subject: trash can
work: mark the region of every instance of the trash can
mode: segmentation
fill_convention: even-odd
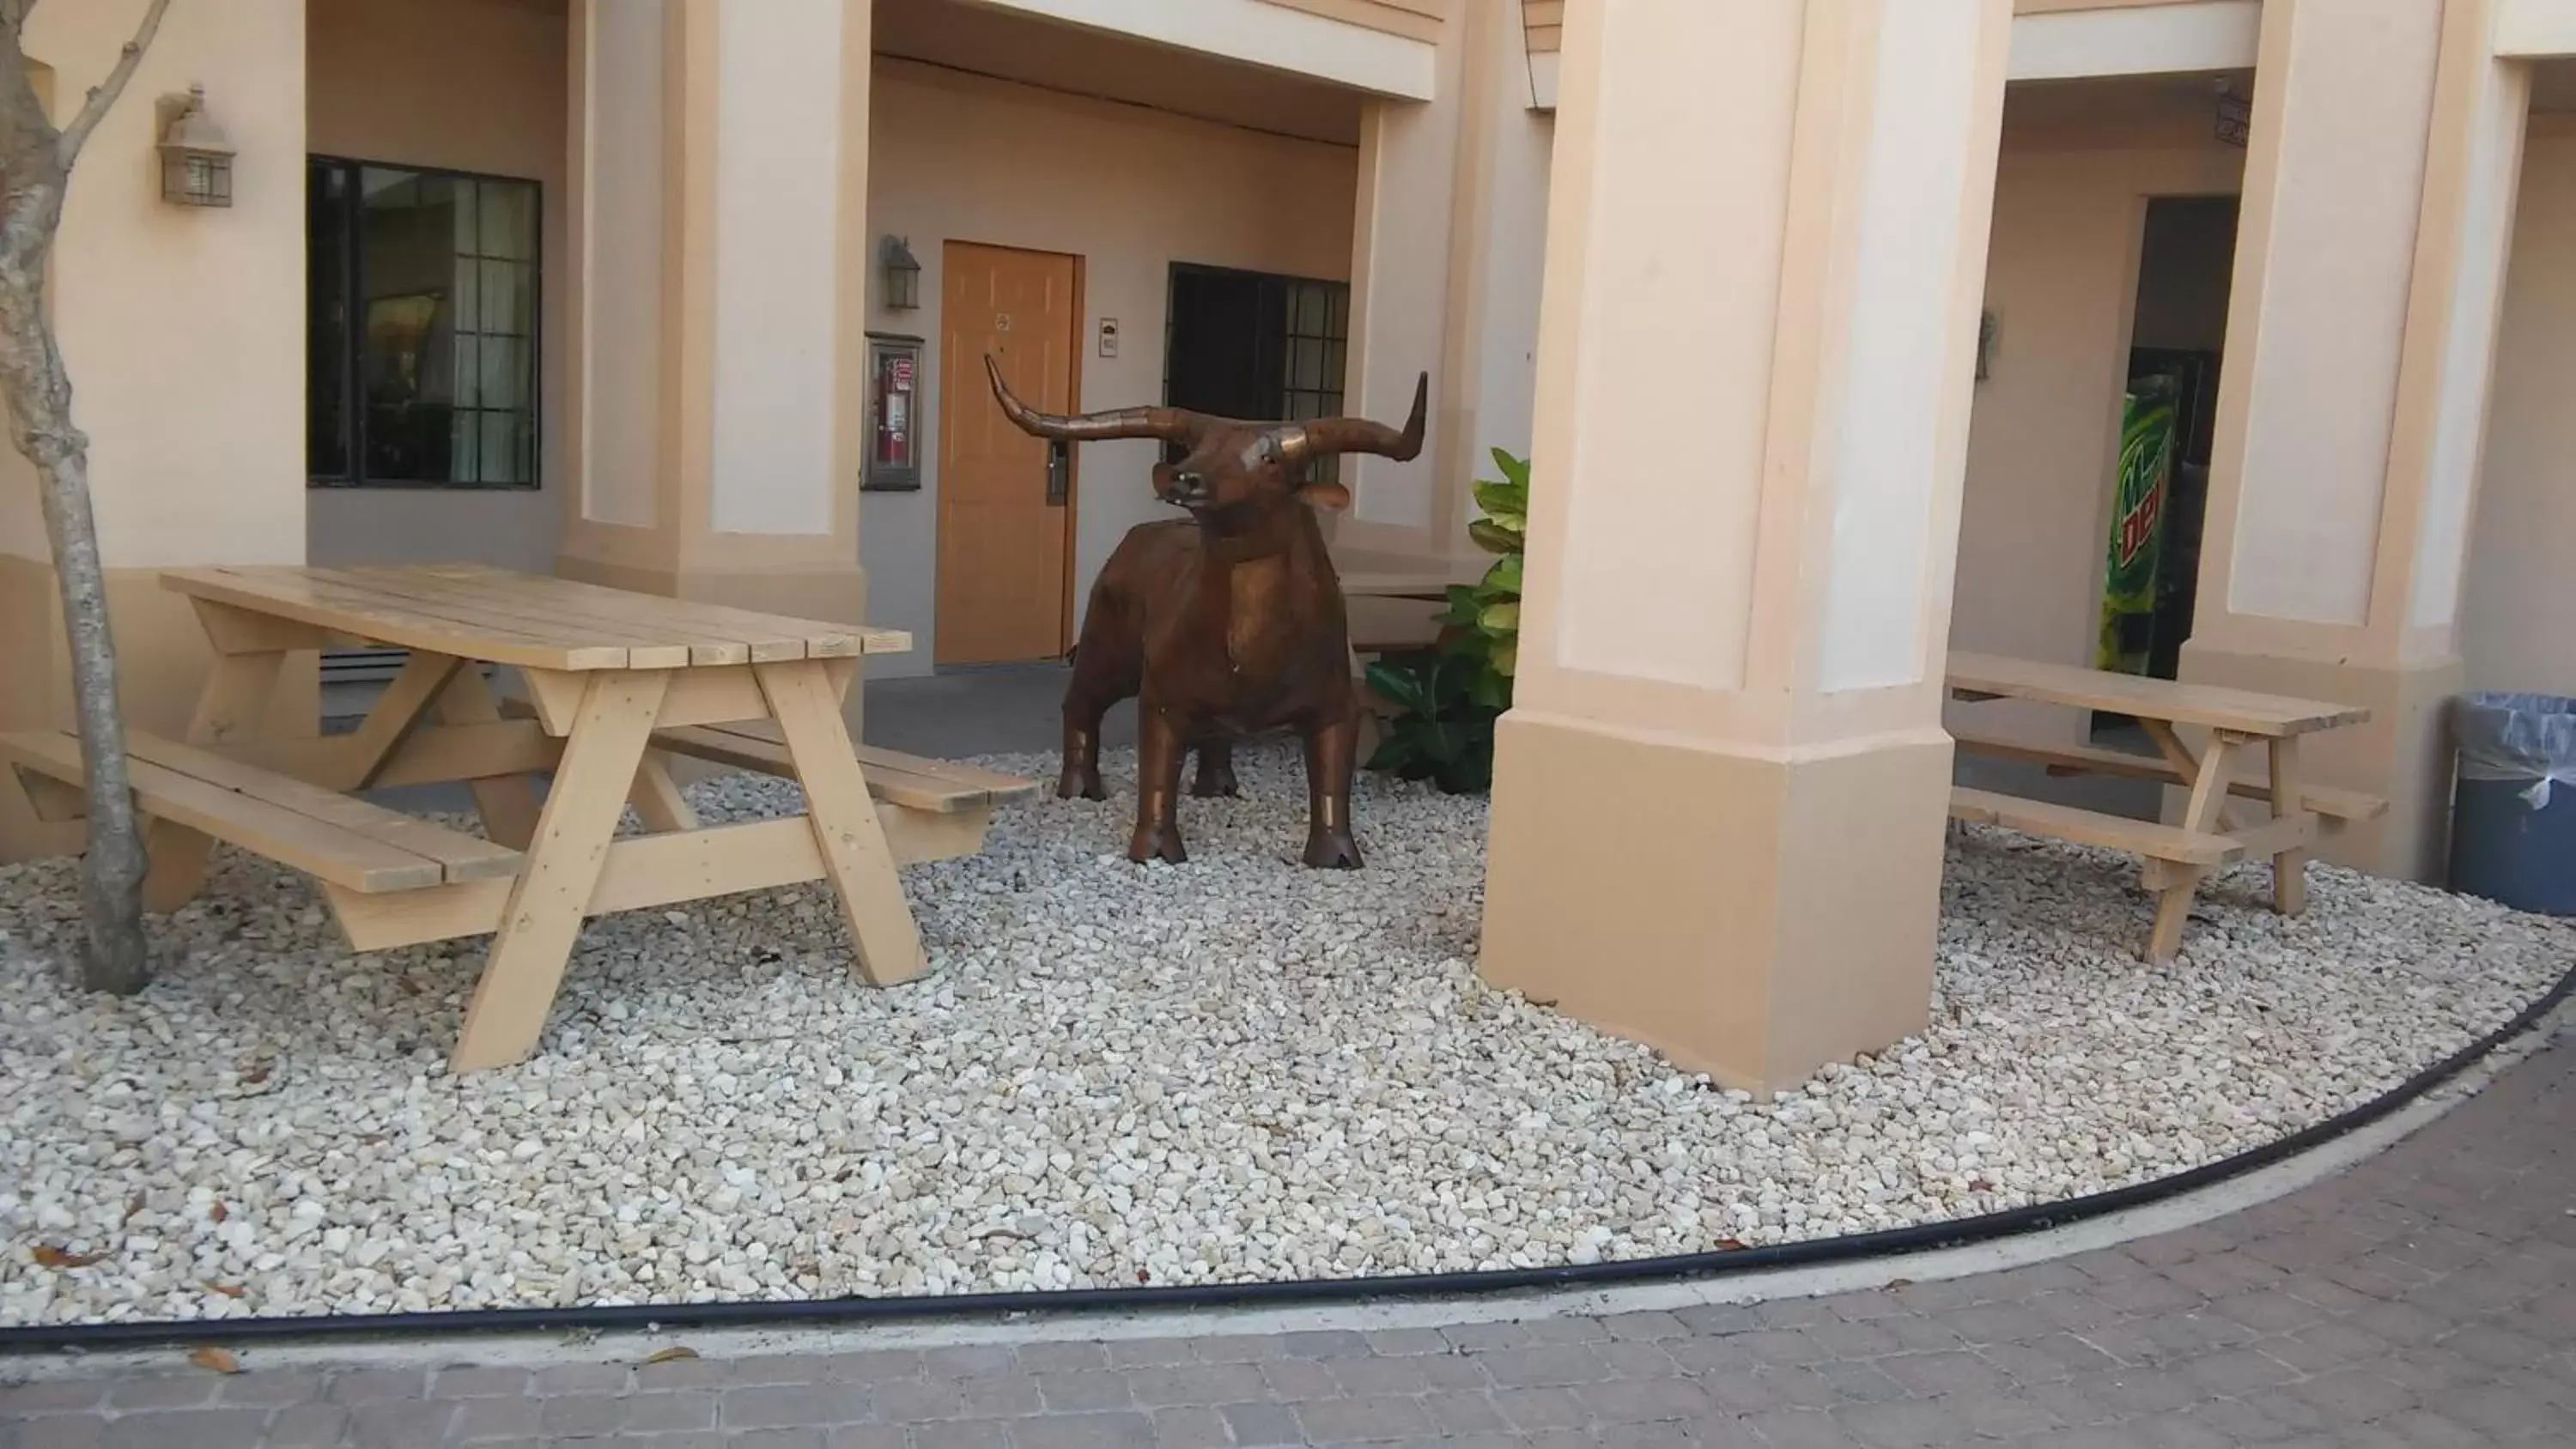
[[[2448,878],[2451,890],[2493,900],[2519,910],[2576,917],[2576,699],[2534,694],[2482,693],[2459,696],[2452,702],[2452,732],[2458,751]]]

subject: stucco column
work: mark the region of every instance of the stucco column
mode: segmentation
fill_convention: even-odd
[[[1574,4],[1567,9],[1539,349],[1533,503],[1515,707],[1500,726],[1481,969],[1490,978],[1748,1088],[1780,1086],[1920,1028],[1929,1003],[1952,745],[1938,723],[1977,325],[2000,117],[2011,0],[1788,0],[1760,6]]]
[[[865,216],[870,0],[581,0],[573,14],[576,333],[570,515],[559,570],[567,575],[694,598],[854,623],[864,616],[857,538],[864,288],[872,261]]]
[[[2307,760],[2319,779],[2388,796],[2390,813],[2331,839],[2319,853],[2339,862],[2395,876],[2434,879],[2443,864],[2449,784],[2443,703],[2463,685],[2456,631],[2494,345],[2528,110],[2528,69],[2491,53],[2492,0],[2266,0],[2194,632],[2181,657],[2183,678],[2363,704],[2375,714],[2368,726],[2320,736]]]
[[[1434,423],[1425,455],[1409,463],[1361,455],[1343,459],[1344,479],[1354,487],[1354,509],[1335,523],[1336,556],[1357,563],[1449,556],[1490,563],[1465,536],[1476,475],[1492,476],[1491,447],[1527,455],[1553,118],[1532,108],[1525,35],[1517,5],[1464,6],[1444,29],[1437,102],[1371,101],[1364,115],[1354,236],[1350,366],[1345,381],[1348,410],[1400,419],[1418,373],[1432,374]]]

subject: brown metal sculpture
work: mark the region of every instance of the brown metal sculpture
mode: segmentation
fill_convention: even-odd
[[[1183,753],[1199,754],[1192,795],[1233,796],[1232,742],[1268,730],[1293,727],[1303,738],[1310,800],[1305,865],[1349,869],[1362,865],[1348,810],[1358,725],[1344,598],[1312,508],[1347,506],[1351,495],[1338,483],[1305,480],[1306,464],[1325,456],[1363,451],[1406,461],[1418,455],[1424,435],[1428,374],[1419,379],[1409,418],[1401,432],[1365,419],[1338,417],[1295,423],[1243,422],[1162,406],[1065,416],[1034,413],[1013,396],[988,356],[992,389],[1007,418],[1028,434],[1055,440],[1157,439],[1187,449],[1179,463],[1157,462],[1151,480],[1158,498],[1188,510],[1189,519],[1143,524],[1130,530],[1104,566],[1092,590],[1063,707],[1064,753],[1058,796],[1107,799],[1098,770],[1099,726],[1109,706],[1130,696],[1139,700],[1139,803],[1129,858],[1185,860],[1175,806]]]

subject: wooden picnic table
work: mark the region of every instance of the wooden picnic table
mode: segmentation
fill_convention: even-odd
[[[840,709],[862,654],[908,649],[904,633],[800,620],[471,565],[199,568],[166,572],[163,585],[190,598],[217,654],[186,743],[138,735],[131,741],[138,803],[150,819],[148,904],[171,910],[201,887],[210,840],[221,838],[317,876],[350,943],[360,951],[494,933],[450,1066],[462,1072],[518,1061],[533,1050],[585,917],[823,879],[830,882],[852,936],[859,972],[873,984],[899,983],[924,969],[923,948],[895,867],[977,850],[991,805],[1033,786],[968,768],[855,749]],[[354,734],[290,739],[259,734],[287,653],[351,640],[409,650],[407,661]],[[665,752],[703,755],[798,779],[807,814],[703,828],[675,784]],[[77,739],[39,731],[0,740],[40,812],[61,819],[80,810]],[[480,839],[358,799],[365,788],[430,781],[467,781],[489,838]],[[530,697],[519,718],[508,715],[483,678],[482,664],[515,667]],[[615,839],[630,800],[648,833]],[[530,776],[552,772],[541,806]]]
[[[2274,864],[2274,909],[2294,915],[2305,909],[2305,863],[2321,829],[2384,812],[2387,801],[2308,781],[2300,752],[2303,737],[2367,720],[2362,707],[2002,657],[1953,652],[1944,679],[1953,697],[1969,701],[2019,699],[2134,717],[2159,751],[2160,759],[2089,747],[2039,745],[1961,733],[1955,736],[1960,749],[2039,762],[2055,773],[2101,773],[2156,780],[2190,790],[2180,823],[2167,825],[1962,787],[1952,791],[1952,818],[2128,851],[2147,856],[2144,885],[2159,898],[2145,956],[2162,965],[2176,954],[2198,882],[2231,859],[2268,856]],[[2231,825],[2225,811],[2232,795],[2269,803],[2268,816]],[[2208,744],[2196,748],[2178,732],[2181,725],[2208,730]],[[2268,778],[2257,778],[2256,764],[2268,764]]]

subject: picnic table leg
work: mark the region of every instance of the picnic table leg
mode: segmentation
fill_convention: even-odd
[[[333,787],[352,794],[370,787],[389,759],[458,677],[475,672],[461,658],[415,650],[379,696],[377,702],[344,745],[337,778],[327,782]]]
[[[899,874],[821,660],[755,664],[754,671],[807,799],[808,819],[852,936],[858,970],[870,984],[885,986],[911,980],[927,967],[918,927],[903,896]]]
[[[2303,794],[2304,782],[2298,736],[2284,736],[2270,740],[2271,815],[2277,820],[2306,810]],[[2277,853],[2273,859],[2275,911],[2285,915],[2300,915],[2306,903],[2305,869],[2309,852],[2302,847]]]
[[[2175,957],[2197,887],[2208,872],[2203,868],[2168,861],[2157,862],[2150,883],[2159,889],[2158,905],[2146,955],[2151,965],[2169,965]],[[2223,738],[2216,740],[2197,764],[2182,828],[2197,832],[2216,833],[2221,825],[2221,809],[2227,798],[2236,744]]]
[[[616,671],[590,676],[528,850],[474,993],[449,1068],[459,1073],[510,1064],[526,1057],[536,1044],[578,934],[669,683],[667,671]]]
[[[648,749],[640,766],[630,800],[647,830],[657,834],[699,829],[700,821],[693,808],[686,800],[671,771],[668,755],[659,750]]]
[[[268,711],[286,657],[283,651],[216,654],[188,729],[191,744],[215,747],[256,734]],[[143,904],[148,913],[165,914],[183,908],[203,887],[213,840],[203,833],[154,818],[145,824],[146,876],[143,885]]]
[[[535,836],[540,809],[532,776],[514,775],[473,779],[468,784],[487,835],[495,843],[524,850]],[[462,726],[499,723],[503,719],[498,702],[477,666],[461,668],[437,699],[434,710],[441,724]]]

